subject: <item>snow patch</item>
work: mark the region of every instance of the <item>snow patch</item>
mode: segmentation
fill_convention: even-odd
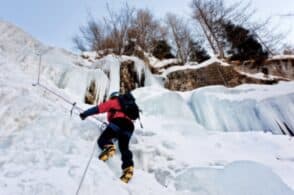
[[[223,66],[231,66],[228,64],[223,62],[217,58],[215,57],[212,58],[197,65],[192,64],[188,64],[190,63],[183,65],[185,66],[174,66],[167,69],[161,74],[166,77],[169,74],[173,72],[178,71],[190,69],[196,70],[197,69],[203,68],[215,63],[218,63]]]

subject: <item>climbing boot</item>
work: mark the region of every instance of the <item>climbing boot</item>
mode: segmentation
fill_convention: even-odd
[[[103,161],[106,161],[110,158],[115,154],[116,150],[114,145],[106,145],[103,150],[99,156],[99,159]]]
[[[131,178],[132,178],[134,170],[134,167],[132,166],[130,166],[128,167],[123,170],[123,174],[120,178],[124,183],[128,183]]]

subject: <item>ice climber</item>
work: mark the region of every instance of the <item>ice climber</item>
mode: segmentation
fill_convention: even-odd
[[[129,143],[134,130],[134,125],[133,121],[139,117],[139,109],[135,102],[135,100],[131,93],[122,94],[122,95],[118,92],[113,92],[110,96],[109,100],[102,103],[87,110],[80,114],[80,118],[83,120],[89,116],[96,114],[103,113],[107,113],[107,119],[109,123],[98,139],[97,142],[102,151],[98,158],[104,162],[114,155],[116,151],[116,146],[112,143],[114,138],[118,140],[118,146],[121,153],[122,166],[123,173],[120,179],[127,184],[132,177],[134,170],[134,163],[132,157],[132,153],[129,148]]]

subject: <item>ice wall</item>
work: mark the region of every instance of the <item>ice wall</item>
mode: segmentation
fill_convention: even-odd
[[[208,129],[222,131],[269,131],[275,133],[280,133],[289,134],[293,133],[294,125],[293,114],[294,116],[294,82],[287,83],[282,83],[278,85],[271,86],[253,85],[245,85],[231,89],[219,86],[207,87],[194,91],[190,100],[191,107],[195,115],[196,120],[201,124]]]
[[[143,110],[143,114],[146,116],[164,117],[168,117],[186,120],[190,120],[193,121],[195,120],[192,111],[186,103],[184,99],[178,94],[162,88],[154,87],[145,87],[141,89],[134,90],[134,94],[136,98],[136,102],[141,106],[139,107]]]
[[[284,83],[274,86],[246,85],[230,89],[218,86],[207,87],[190,92],[191,96],[187,99],[177,97],[176,93],[166,91],[160,96],[151,98],[147,101],[149,105],[144,108],[149,115],[156,115],[161,113],[182,119],[195,120],[206,128],[211,130],[228,131],[270,131],[274,133],[280,133],[289,134],[293,133],[294,125],[294,121],[291,117],[294,113],[294,85],[292,81],[289,83]],[[54,90],[62,90],[63,94],[73,98],[72,101],[83,102],[85,97],[86,92],[89,88],[91,83],[94,82],[96,87],[96,102],[100,102],[113,91],[118,91],[120,84],[120,62],[127,60],[134,60],[138,78],[145,77],[145,86],[150,86],[157,87],[153,90],[163,90],[159,81],[150,72],[143,61],[135,57],[108,55],[92,64],[76,55],[62,49],[47,47],[20,29],[8,23],[0,21],[0,54],[20,65],[21,69],[30,74],[32,82],[36,81],[37,77],[37,72],[39,64],[41,69],[41,82]]]
[[[192,168],[188,169],[181,173],[176,177],[175,184],[177,191],[183,191],[183,194],[187,194],[216,195],[214,194],[223,195],[275,195],[279,194],[288,195],[293,195],[294,193],[288,186],[284,184],[282,180],[268,168],[258,163],[247,161],[236,161],[226,166],[222,169],[210,168]]]
[[[174,92],[158,87],[146,87],[134,92],[137,98],[137,102],[141,105],[144,115],[160,117],[164,116],[173,117],[179,120],[186,120],[194,121],[198,123],[208,130],[221,131],[260,131],[271,132],[275,134],[284,134],[293,135],[294,125],[293,114],[294,116],[294,82],[282,83],[271,86],[261,85],[244,85],[234,88],[226,88],[222,86],[215,86],[207,87],[188,92],[180,93]]]

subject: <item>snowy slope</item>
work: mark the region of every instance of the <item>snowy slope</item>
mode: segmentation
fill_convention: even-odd
[[[138,124],[130,146],[134,154],[135,166],[135,175],[132,181],[127,185],[120,182],[120,155],[117,155],[107,163],[100,162],[97,158],[99,152],[96,146],[96,140],[100,133],[100,123],[93,120],[80,121],[76,114],[70,117],[69,112],[71,107],[55,96],[31,84],[36,81],[36,74],[39,62],[38,52],[49,49],[9,23],[0,22],[0,31],[4,36],[0,36],[0,193],[6,195],[25,194],[51,195],[76,194],[82,175],[94,148],[94,155],[79,194],[89,195],[94,194],[140,194],[144,195],[171,194],[228,195],[239,194],[274,195],[279,194],[294,195],[294,158],[292,150],[294,143],[292,138],[282,135],[275,135],[261,131],[241,132],[236,131],[263,130],[255,128],[261,123],[254,122],[251,129],[246,127],[249,115],[242,115],[246,118],[236,123],[236,119],[242,116],[240,111],[233,115],[231,110],[236,110],[236,104],[248,109],[261,103],[260,109],[268,114],[273,101],[279,111],[275,112],[276,120],[287,121],[291,126],[293,123],[293,89],[294,83],[282,83],[276,86],[251,86],[246,85],[230,90],[218,86],[200,89],[187,93],[171,92],[154,84],[153,78],[148,78],[151,86],[138,89],[133,92],[144,112],[142,118],[144,129],[140,128]],[[96,77],[102,87],[109,84],[101,70],[95,68],[99,63],[92,66],[83,65],[83,60],[61,49],[51,48],[42,58],[41,82],[55,91],[72,101],[77,101],[79,106],[86,107],[81,101],[86,82]],[[238,127],[229,132],[225,132],[224,124]],[[110,63],[120,59],[109,56],[102,60]],[[215,110],[225,119],[226,123],[219,120],[213,114]],[[111,63],[113,73],[117,75],[117,66]],[[114,74],[113,87],[120,81]],[[265,121],[260,124],[272,124]],[[137,64],[140,71],[140,60]],[[221,106],[225,101],[227,106]],[[213,128],[219,125],[223,128]],[[248,104],[248,100],[255,103]]]

